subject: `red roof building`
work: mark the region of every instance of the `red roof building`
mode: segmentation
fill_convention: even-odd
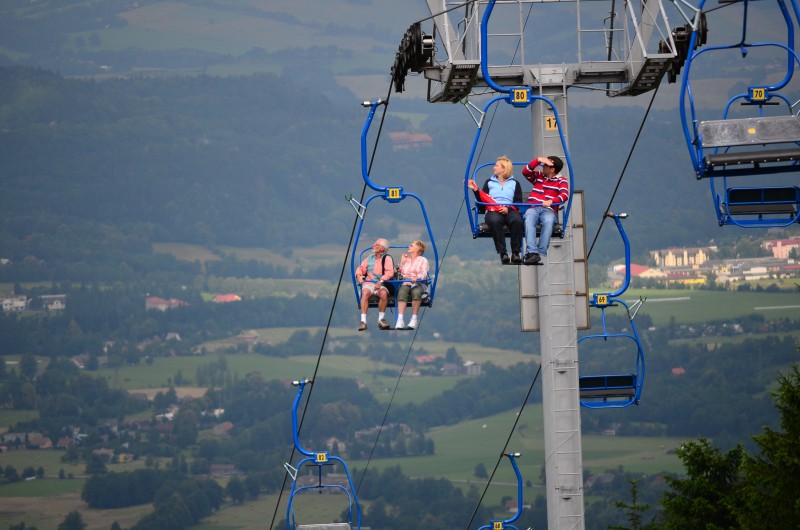
[[[800,249],[800,238],[794,238],[790,239],[767,241],[763,243],[763,247],[767,250],[771,251],[775,258],[787,259],[793,250]]]
[[[240,296],[236,294],[220,294],[213,297],[213,302],[218,303],[224,303],[237,302],[242,300]]]
[[[417,150],[426,147],[432,146],[433,140],[429,134],[425,133],[392,132],[391,132],[389,134],[393,146],[393,150],[408,150],[412,149]]]

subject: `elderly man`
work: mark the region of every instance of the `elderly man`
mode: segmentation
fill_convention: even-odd
[[[378,328],[382,330],[389,329],[389,325],[385,318],[385,313],[388,303],[390,292],[394,286],[385,282],[393,277],[395,268],[392,257],[387,254],[390,245],[386,239],[380,238],[373,245],[373,253],[363,260],[356,270],[356,281],[361,284],[362,289],[361,296],[361,313],[358,331],[363,331],[367,329],[367,313],[369,306],[369,299],[375,293],[378,297]]]

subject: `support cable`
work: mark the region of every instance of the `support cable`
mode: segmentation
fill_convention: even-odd
[[[316,381],[321,361],[331,324],[338,296],[347,266],[348,258],[350,250],[355,242],[353,241],[359,217],[361,216],[357,215],[354,219],[349,242],[342,265],[333,300],[318,354],[311,380]],[[391,82],[390,88],[386,98],[386,102],[375,141],[372,156],[370,160],[368,174],[373,165],[381,130],[385,121],[386,111],[391,93]],[[269,528],[274,528],[278,510],[281,503],[282,495],[287,483],[287,477],[289,474],[288,469],[285,474],[283,480],[275,506]],[[301,432],[304,418],[310,402],[311,395],[315,385],[311,385],[307,394],[306,400],[298,424],[298,437]],[[363,185],[359,202],[363,203],[367,186],[365,181]],[[288,463],[292,461],[297,448],[293,445]]]
[[[592,241],[592,243],[587,254],[587,260],[589,259],[590,255],[609,212],[610,212],[613,201],[620,186],[621,182],[635,149],[658,91],[660,85],[656,85],[656,87],[653,91],[653,94],[643,117],[632,145],[618,179],[613,192],[606,208],[603,214],[600,225]]]
[[[464,7],[470,4],[477,2],[481,0],[468,0],[460,4],[457,4],[449,8],[431,15],[427,17],[422,18],[414,22],[414,24],[434,19],[436,17]]]
[[[506,440],[500,455],[499,455],[491,474],[488,479],[474,510],[465,528],[467,530],[470,528],[485,496],[502,459],[503,454],[507,452],[511,437],[515,431],[529,398],[541,372],[541,364],[540,362],[536,373],[525,397],[525,399],[520,407],[513,425]],[[522,507],[517,508],[522,510]]]

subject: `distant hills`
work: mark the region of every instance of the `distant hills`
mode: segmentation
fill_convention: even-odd
[[[332,1],[322,7],[305,2],[224,0],[103,2],[41,0],[35,3],[5,2],[0,12],[0,120],[0,189],[8,216],[0,225],[6,254],[17,258],[61,253],[77,260],[81,247],[103,241],[102,248],[123,252],[147,248],[156,240],[280,249],[329,243],[346,246],[356,217],[346,198],[362,191],[359,138],[366,114],[360,99],[386,97],[389,86],[388,71],[406,25],[428,15],[426,4],[367,0]],[[595,242],[606,207],[631,214],[626,226],[635,255],[648,249],[729,240],[744,235],[742,230],[717,228],[706,184],[694,181],[674,105],[674,85],[664,87],[650,116],[628,161],[630,149],[644,114],[644,109],[576,92],[568,126],[577,188],[585,190],[587,233],[594,261],[607,261],[621,256],[617,235],[605,227]],[[385,122],[376,121],[368,141],[369,171],[378,184],[402,185],[425,199],[436,239],[452,237],[451,253],[481,255],[491,250],[470,238],[462,206],[465,165],[476,125],[460,105],[430,105],[421,98],[425,80],[410,78],[410,92],[392,96]],[[522,161],[531,158],[529,114],[503,108],[485,125],[485,142],[478,147],[480,162],[505,154]],[[376,202],[365,220],[365,238],[421,232],[420,213]],[[412,151],[393,150],[387,131],[425,132],[432,137],[432,146]],[[58,240],[72,241],[59,252]]]

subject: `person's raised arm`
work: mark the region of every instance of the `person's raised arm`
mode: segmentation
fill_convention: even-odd
[[[542,163],[542,159],[540,157],[536,157],[531,160],[522,170],[523,176],[528,180],[532,182],[536,179],[536,168]]]

